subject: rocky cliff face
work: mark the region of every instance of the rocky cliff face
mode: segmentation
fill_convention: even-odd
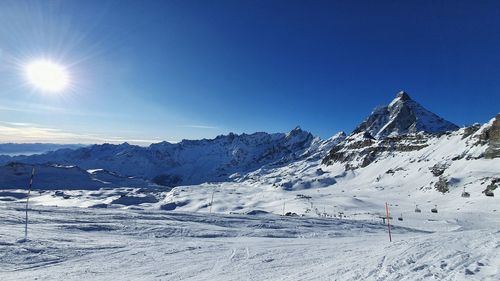
[[[326,157],[322,161],[323,164],[330,165],[336,162],[345,163],[346,170],[350,170],[367,166],[376,160],[380,155],[385,154],[401,152],[417,151],[428,146],[430,135],[423,133],[402,135],[402,136],[387,137],[383,139],[379,140],[374,139],[371,135],[364,133],[358,133],[349,136],[341,143],[333,148]]]
[[[496,158],[500,157],[500,114],[497,114],[496,118],[493,121],[491,127],[487,130],[486,134],[487,134],[488,147],[485,152],[484,156],[486,157],[484,158]]]

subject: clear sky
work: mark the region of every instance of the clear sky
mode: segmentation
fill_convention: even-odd
[[[84,143],[120,142],[145,143],[153,141],[210,138],[220,134],[262,131],[286,132],[298,125],[316,135],[326,138],[341,130],[349,132],[377,106],[388,103],[403,89],[426,108],[459,125],[487,121],[500,111],[500,1],[326,1],[260,0],[102,1],[48,1],[0,0],[0,141]],[[48,93],[39,90],[26,81],[25,65],[42,58],[55,62],[67,68],[70,86],[58,93]]]

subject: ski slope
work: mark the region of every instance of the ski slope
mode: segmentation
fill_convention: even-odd
[[[497,225],[484,220],[480,227],[469,228],[466,221],[436,221],[436,231],[396,226],[393,230],[393,243],[388,241],[385,225],[376,222],[333,218],[283,217],[275,215],[232,215],[155,211],[149,210],[64,208],[36,206],[32,209],[28,243],[16,241],[23,236],[23,204],[11,202],[0,206],[0,275],[2,280],[226,280],[498,280],[500,259],[500,233]],[[447,231],[441,226],[449,223]]]

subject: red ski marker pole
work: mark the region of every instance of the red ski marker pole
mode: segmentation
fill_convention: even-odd
[[[387,223],[388,229],[389,239],[391,243],[392,241],[391,230],[390,225],[390,221],[389,210],[387,202],[385,203],[386,211]]]

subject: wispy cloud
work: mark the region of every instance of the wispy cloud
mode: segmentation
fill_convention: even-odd
[[[105,143],[119,143],[128,142],[132,144],[145,145],[162,141],[161,139],[152,139],[128,138],[113,136],[103,136],[91,134],[82,134],[64,131],[59,129],[45,127],[34,124],[28,123],[6,122],[0,121],[0,142],[29,143],[37,142],[58,143],[80,143],[84,144]],[[176,140],[168,140],[174,142]]]
[[[36,124],[30,123],[15,122],[11,122],[1,121],[0,122],[1,123],[12,126],[19,127],[36,126]]]
[[[78,111],[73,109],[69,109],[61,107],[50,106],[29,104],[28,106],[14,103],[15,104],[6,104],[4,101],[0,100],[1,103],[5,103],[2,105],[0,105],[0,111],[8,111],[24,113],[31,113],[40,114],[49,112],[52,114],[56,113],[59,114],[75,116],[89,116],[89,115],[97,117],[107,117],[112,116],[112,114],[100,112],[94,112]]]

